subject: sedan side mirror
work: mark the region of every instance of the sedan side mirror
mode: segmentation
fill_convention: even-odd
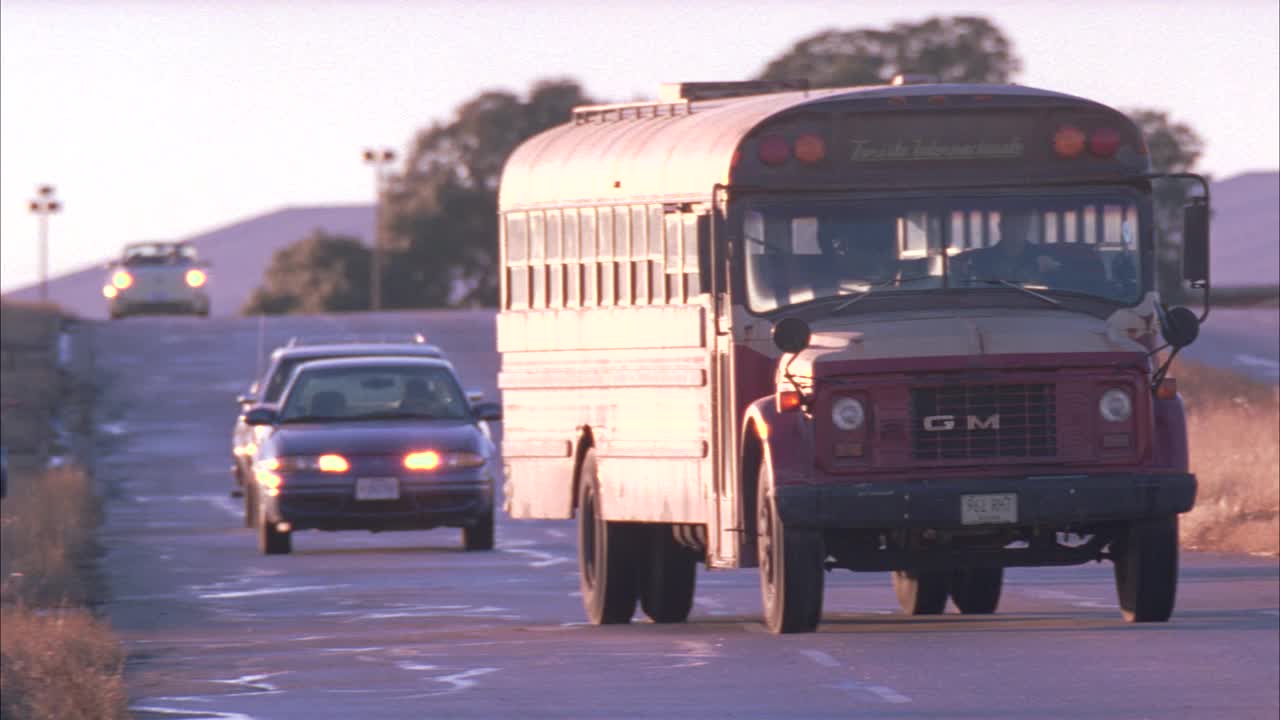
[[[245,423],[251,426],[271,425],[275,424],[278,419],[278,415],[274,409],[267,407],[256,407],[249,410],[245,415]]]
[[[478,404],[484,399],[484,395],[483,391],[471,389],[466,391],[466,395],[468,402],[474,405]]]
[[[240,405],[253,404],[256,400],[255,396],[250,394],[243,394],[236,397],[236,403]]]
[[[502,407],[499,403],[491,402],[477,403],[473,408],[473,412],[478,419],[486,421],[502,421]]]

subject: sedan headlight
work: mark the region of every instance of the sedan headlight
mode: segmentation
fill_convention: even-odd
[[[865,411],[862,403],[858,399],[847,397],[841,397],[835,401],[832,407],[832,421],[840,430],[851,431],[859,429],[865,421]]]
[[[1109,422],[1123,422],[1128,420],[1132,413],[1132,400],[1128,391],[1118,388],[1112,388],[1103,393],[1099,402],[1099,410],[1103,419]]]
[[[344,473],[350,470],[350,463],[342,456],[337,454],[330,453],[321,455],[286,456],[264,460],[260,464],[266,470],[287,472],[294,471],[317,471],[329,473]]]
[[[441,453],[431,450],[412,452],[404,456],[403,463],[404,467],[409,470],[429,471],[441,469],[458,469],[479,467],[485,464],[486,460],[482,455],[470,452],[447,452]]]
[[[192,268],[185,273],[185,282],[189,287],[196,288],[203,286],[207,280],[207,274],[202,270]]]

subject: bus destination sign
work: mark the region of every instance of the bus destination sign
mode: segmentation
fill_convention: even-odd
[[[864,116],[847,127],[847,158],[853,163],[978,160],[1006,160],[1023,158],[1026,151],[1029,121],[1026,117],[985,114],[966,118],[954,116],[876,118],[870,121]]]

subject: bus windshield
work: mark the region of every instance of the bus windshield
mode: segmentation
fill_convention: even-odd
[[[1142,218],[1139,194],[1110,189],[1098,192],[1063,191],[1036,195],[970,196],[819,200],[773,199],[751,203],[743,215],[747,301],[752,311],[761,313],[828,297],[899,292],[935,292],[1011,286],[1033,290],[1079,293],[1119,304],[1134,304],[1140,299],[1139,242]]]

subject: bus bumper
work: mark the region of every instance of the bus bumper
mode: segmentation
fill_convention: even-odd
[[[784,522],[791,526],[827,529],[957,529],[999,526],[1070,526],[1165,517],[1188,511],[1194,503],[1197,486],[1194,474],[1172,472],[1155,474],[1066,475],[827,485],[780,485],[775,492],[779,512]],[[1014,515],[998,520],[982,520],[962,511],[965,496],[1003,495],[1016,497]]]

